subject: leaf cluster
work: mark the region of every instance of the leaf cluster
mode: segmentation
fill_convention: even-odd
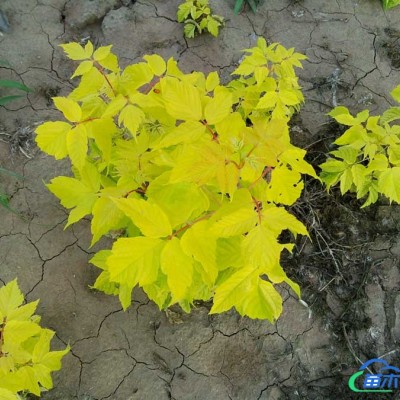
[[[384,9],[389,9],[394,7],[398,5],[400,5],[400,0],[383,0],[383,5]]]
[[[56,332],[39,327],[40,317],[34,314],[39,301],[23,304],[24,298],[15,280],[0,288],[0,398],[4,400],[20,400],[23,393],[31,393],[39,397],[42,390],[48,390],[53,387],[51,372],[59,370],[61,366],[61,359],[68,352],[70,348],[60,351],[50,351],[50,342]]]
[[[400,203],[400,187],[398,183],[400,179],[400,125],[390,123],[400,119],[400,107],[391,107],[380,116],[370,116],[368,109],[358,113],[355,117],[351,115],[346,107],[341,106],[335,108],[328,114],[338,122],[349,127],[334,143],[338,145],[337,149],[330,152],[330,158],[324,163],[320,165],[322,171],[320,177],[326,184],[328,189],[339,182],[342,195],[349,191],[355,192],[359,200],[367,196],[362,208],[376,202],[381,193],[392,202]],[[392,97],[400,103],[400,85],[391,92]]]
[[[185,0],[185,2],[180,5],[178,9],[177,16],[178,22],[184,23],[184,33],[187,38],[193,38],[196,34],[200,34],[203,32],[208,32],[215,37],[217,37],[219,33],[219,29],[224,23],[223,17],[211,13],[211,11],[208,0]]]
[[[70,157],[74,177],[61,176],[53,179],[48,187],[70,211],[67,226],[91,214],[92,246],[105,234],[118,233],[111,250],[101,250],[90,261],[102,270],[93,288],[118,296],[125,310],[130,305],[132,289],[139,285],[162,310],[177,303],[188,312],[195,301],[215,298],[211,313],[220,313],[235,307],[240,314],[255,318],[274,320],[281,314],[282,300],[274,285],[285,281],[300,295],[298,286],[287,277],[280,264],[281,251],[292,249],[293,243],[280,243],[281,232],[287,230],[295,234],[307,235],[306,227],[285,208],[298,200],[303,188],[302,173],[317,177],[313,169],[304,159],[306,152],[290,143],[288,121],[304,100],[294,71],[306,57],[278,44],[267,45],[260,37],[257,47],[247,50],[243,61],[233,73],[238,77],[223,86],[216,71],[205,76],[202,72],[182,73],[173,57],[166,62],[159,55],[145,55],[143,61],[120,70],[109,46],[94,50],[90,42],[84,47],[76,43],[61,45],[71,59],[81,61],[73,76],[82,75],[80,85],[66,97],[54,97],[54,102],[67,121],[46,122],[37,128],[37,144],[42,150],[58,159]]]

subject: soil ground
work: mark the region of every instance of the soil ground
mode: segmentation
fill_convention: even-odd
[[[287,273],[301,285],[306,308],[284,287],[284,312],[276,324],[242,318],[232,311],[223,315],[208,316],[209,304],[198,305],[189,316],[176,310],[161,312],[139,291],[135,291],[133,306],[124,313],[117,299],[89,289],[98,273],[87,261],[95,251],[112,245],[106,238],[89,251],[90,237],[89,220],[84,220],[63,231],[68,214],[44,185],[54,176],[69,174],[69,164],[44,155],[35,147],[33,130],[40,122],[60,118],[51,101],[52,96],[68,94],[75,83],[69,80],[75,65],[66,60],[58,45],[71,41],[84,42],[89,39],[97,45],[112,44],[123,65],[138,61],[144,54],[153,53],[175,57],[183,70],[219,71],[225,81],[243,56],[240,50],[253,46],[259,35],[309,56],[299,74],[306,99],[305,105],[292,123],[292,140],[309,151],[309,160],[315,164],[322,162],[342,128],[334,124],[326,114],[334,105],[347,105],[354,113],[366,108],[377,114],[392,104],[388,93],[399,84],[400,52],[400,7],[384,13],[379,0],[264,0],[256,15],[248,11],[236,16],[232,11],[234,0],[211,0],[213,11],[228,18],[227,23],[217,40],[206,35],[193,40],[184,40],[181,25],[176,22],[177,0],[128,1],[124,0],[3,0],[0,5],[10,22],[10,31],[0,37],[0,59],[6,59],[12,67],[0,68],[0,79],[17,79],[33,89],[32,93],[0,110],[0,165],[24,176],[24,181],[0,175],[1,185],[11,197],[10,205],[18,214],[0,208],[0,280],[4,283],[17,277],[28,301],[41,298],[39,309],[43,325],[58,331],[53,347],[60,348],[70,342],[73,351],[64,359],[62,370],[54,375],[55,389],[43,395],[42,399],[117,400],[200,400],[361,399],[400,398],[399,389],[388,395],[352,393],[348,387],[348,378],[368,359],[380,357],[400,368],[400,313],[400,207],[383,201],[363,211],[353,196],[341,197],[335,189],[328,195],[320,185],[309,179],[300,202],[291,210],[309,227],[312,241],[299,237],[294,255],[283,260]]]

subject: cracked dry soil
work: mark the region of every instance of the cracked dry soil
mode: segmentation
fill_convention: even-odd
[[[175,15],[179,0],[3,0],[0,5],[10,20],[10,32],[0,37],[0,57],[8,60],[12,67],[0,68],[0,77],[17,79],[32,88],[34,92],[0,110],[0,165],[25,176],[21,182],[0,174],[1,184],[11,196],[11,205],[20,215],[0,209],[0,279],[3,284],[17,276],[28,301],[41,298],[39,310],[44,325],[56,330],[55,348],[71,343],[72,351],[64,360],[62,370],[54,375],[55,389],[43,395],[42,399],[117,400],[202,400],[359,399],[400,398],[399,394],[359,396],[347,387],[348,378],[367,359],[381,357],[399,368],[400,314],[400,207],[382,202],[362,212],[352,196],[327,195],[322,188],[308,180],[301,200],[292,210],[308,225],[312,240],[299,238],[294,255],[283,260],[290,277],[300,282],[309,310],[301,304],[283,287],[284,313],[276,324],[239,317],[235,312],[214,316],[208,316],[208,304],[199,305],[189,316],[175,309],[163,314],[139,291],[135,291],[133,306],[125,314],[116,299],[88,289],[96,277],[96,270],[87,264],[91,254],[111,244],[105,239],[89,252],[90,234],[89,221],[85,220],[64,231],[67,213],[43,184],[55,176],[68,173],[68,162],[56,162],[35,149],[32,133],[37,123],[59,117],[51,102],[51,96],[68,94],[74,84],[69,79],[75,66],[66,60],[57,44],[90,39],[98,45],[112,44],[123,65],[137,61],[146,53],[156,52],[165,57],[175,56],[184,70],[219,71],[225,81],[243,56],[239,50],[253,46],[258,35],[308,55],[300,74],[307,103],[293,121],[292,136],[295,143],[309,150],[310,162],[320,163],[340,129],[325,114],[336,104],[347,105],[354,113],[368,107],[375,114],[383,111],[390,103],[388,93],[399,83],[400,53],[400,7],[384,14],[379,0],[265,0],[256,15],[249,12],[236,16],[232,14],[233,0],[211,0],[213,11],[229,19],[218,40],[205,36],[185,41]]]

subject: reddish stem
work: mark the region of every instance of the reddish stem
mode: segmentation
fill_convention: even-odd
[[[186,225],[174,232],[170,235],[168,237],[169,240],[176,236],[180,233],[194,225],[196,223],[206,219],[214,213],[215,212],[212,212],[205,215],[190,223],[187,223]]]
[[[262,207],[262,203],[263,202],[259,201],[252,196],[253,201],[255,205],[257,214],[258,214],[259,224],[261,224],[262,214],[261,216]]]
[[[113,92],[114,96],[118,95],[117,94],[114,88],[108,78],[104,71],[104,68],[96,61],[95,60],[94,65],[99,71],[103,76],[111,89]]]
[[[217,133],[213,131],[209,125],[208,126],[207,121],[204,120],[200,122],[207,128],[207,130],[211,133],[212,137],[212,140],[217,142],[219,145],[218,135]]]
[[[2,351],[2,347],[4,343],[4,332],[6,324],[7,317],[4,317],[0,330],[0,357],[1,357],[5,354]]]

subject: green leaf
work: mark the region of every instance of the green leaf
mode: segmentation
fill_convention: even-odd
[[[18,89],[27,92],[32,92],[32,90],[25,85],[19,82],[11,80],[1,80],[0,78],[0,87],[5,87]]]
[[[24,96],[18,95],[9,95],[11,96],[6,96],[0,97],[0,106],[3,106],[7,104],[12,101],[22,97]]]
[[[236,0],[234,8],[234,12],[235,14],[239,14],[239,13],[243,6],[244,2],[244,0]]]

